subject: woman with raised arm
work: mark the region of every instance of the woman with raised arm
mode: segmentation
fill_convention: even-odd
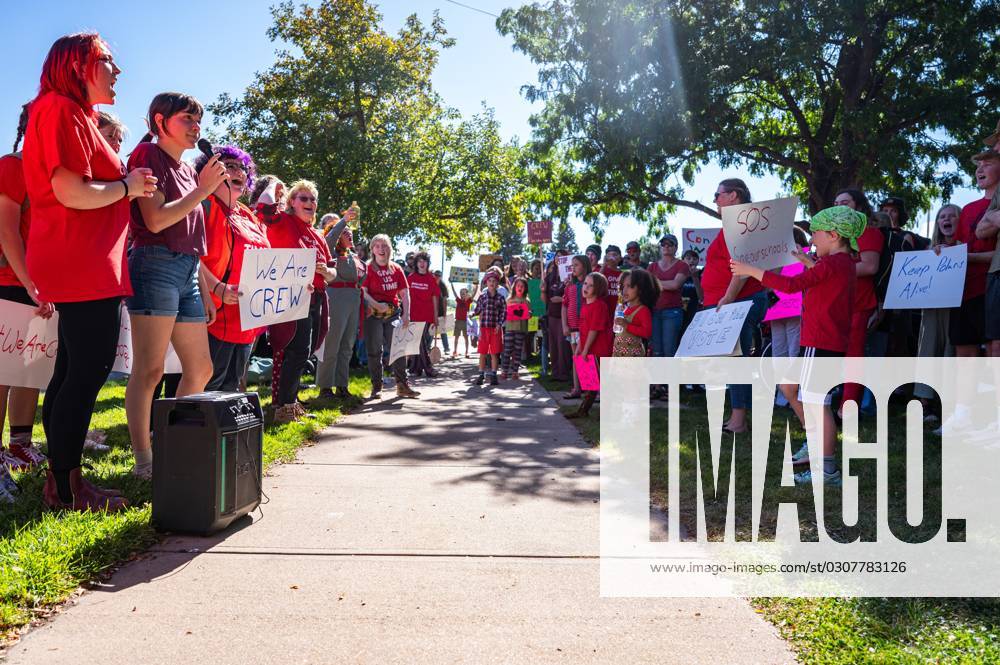
[[[31,104],[23,152],[25,183],[31,198],[32,220],[28,236],[27,269],[40,301],[54,303],[59,315],[58,349],[54,372],[45,393],[42,416],[50,459],[43,497],[49,508],[120,511],[128,504],[115,490],[101,490],[82,477],[81,453],[98,394],[113,365],[119,336],[121,299],[132,293],[125,257],[130,199],[150,200],[158,184],[150,169],[141,166],[127,173],[118,157],[98,130],[94,105],[114,103],[116,81],[120,72],[105,41],[97,33],[81,33],[62,37],[53,44],[43,66],[38,97]]]

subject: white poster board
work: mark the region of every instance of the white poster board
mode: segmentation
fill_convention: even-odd
[[[311,295],[307,287],[313,281],[316,270],[316,249],[247,249],[244,255],[240,277],[240,291],[239,303],[241,330],[246,331],[278,323],[298,320],[308,316]]]
[[[682,230],[683,246],[683,251],[693,250],[697,252],[699,256],[699,265],[703,267],[705,264],[705,256],[708,248],[715,239],[721,232],[721,228],[686,228]]]
[[[793,197],[775,200],[724,207],[721,213],[725,237],[732,259],[766,270],[783,267],[797,261],[790,255],[796,247],[793,235],[794,221],[799,201]]]
[[[560,281],[564,281],[570,277],[572,270],[571,264],[572,260],[572,256],[557,256],[555,259],[557,265],[558,273]]]
[[[35,307],[0,299],[0,385],[42,389],[46,388],[53,374],[58,345],[58,313],[46,320],[34,315]]]
[[[131,375],[132,367],[132,346],[130,317],[124,301],[121,306],[121,321],[115,360],[112,371]],[[178,374],[182,373],[181,363],[171,342],[168,346],[164,362],[164,374]]]
[[[390,352],[389,364],[390,366],[399,358],[412,355],[417,355],[419,351],[420,342],[426,322],[412,322],[408,325],[400,325],[394,328]]]
[[[676,357],[731,356],[736,352],[740,332],[750,309],[753,305],[752,301],[744,301],[726,305],[718,309],[711,307],[697,313],[688,327],[680,343]]]
[[[968,262],[967,245],[961,244],[942,249],[939,256],[932,250],[895,253],[890,270],[890,278],[884,305],[884,309],[919,309],[952,308],[961,306]]]

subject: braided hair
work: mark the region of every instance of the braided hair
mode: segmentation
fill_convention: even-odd
[[[29,115],[30,102],[23,105],[19,118],[16,137],[13,147],[13,152],[17,152],[26,131]]]

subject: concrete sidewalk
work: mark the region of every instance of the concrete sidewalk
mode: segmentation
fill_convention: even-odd
[[[472,386],[470,361],[447,361],[437,379],[414,382],[421,399],[398,401],[392,391],[329,429],[316,445],[303,448],[296,463],[277,467],[264,483],[271,500],[255,518],[214,539],[171,537],[43,627],[32,631],[8,652],[9,663],[70,664],[243,663],[656,663],[794,662],[793,656],[774,629],[740,599],[600,599],[598,566],[598,458],[537,383],[523,381],[492,388]]]

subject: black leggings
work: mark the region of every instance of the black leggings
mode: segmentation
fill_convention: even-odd
[[[321,301],[314,297],[310,306],[309,317],[296,321],[296,332],[293,338],[285,348],[278,381],[278,392],[276,404],[280,406],[288,404],[294,404],[297,400],[300,387],[300,382],[309,358],[312,353],[313,339],[319,334],[321,313]]]
[[[45,393],[42,412],[42,420],[47,440],[52,472],[67,472],[80,466],[83,446],[99,392],[111,370],[115,359],[119,334],[121,297],[100,300],[68,303],[56,303],[55,307],[59,315],[58,328],[58,348],[54,371]]]

